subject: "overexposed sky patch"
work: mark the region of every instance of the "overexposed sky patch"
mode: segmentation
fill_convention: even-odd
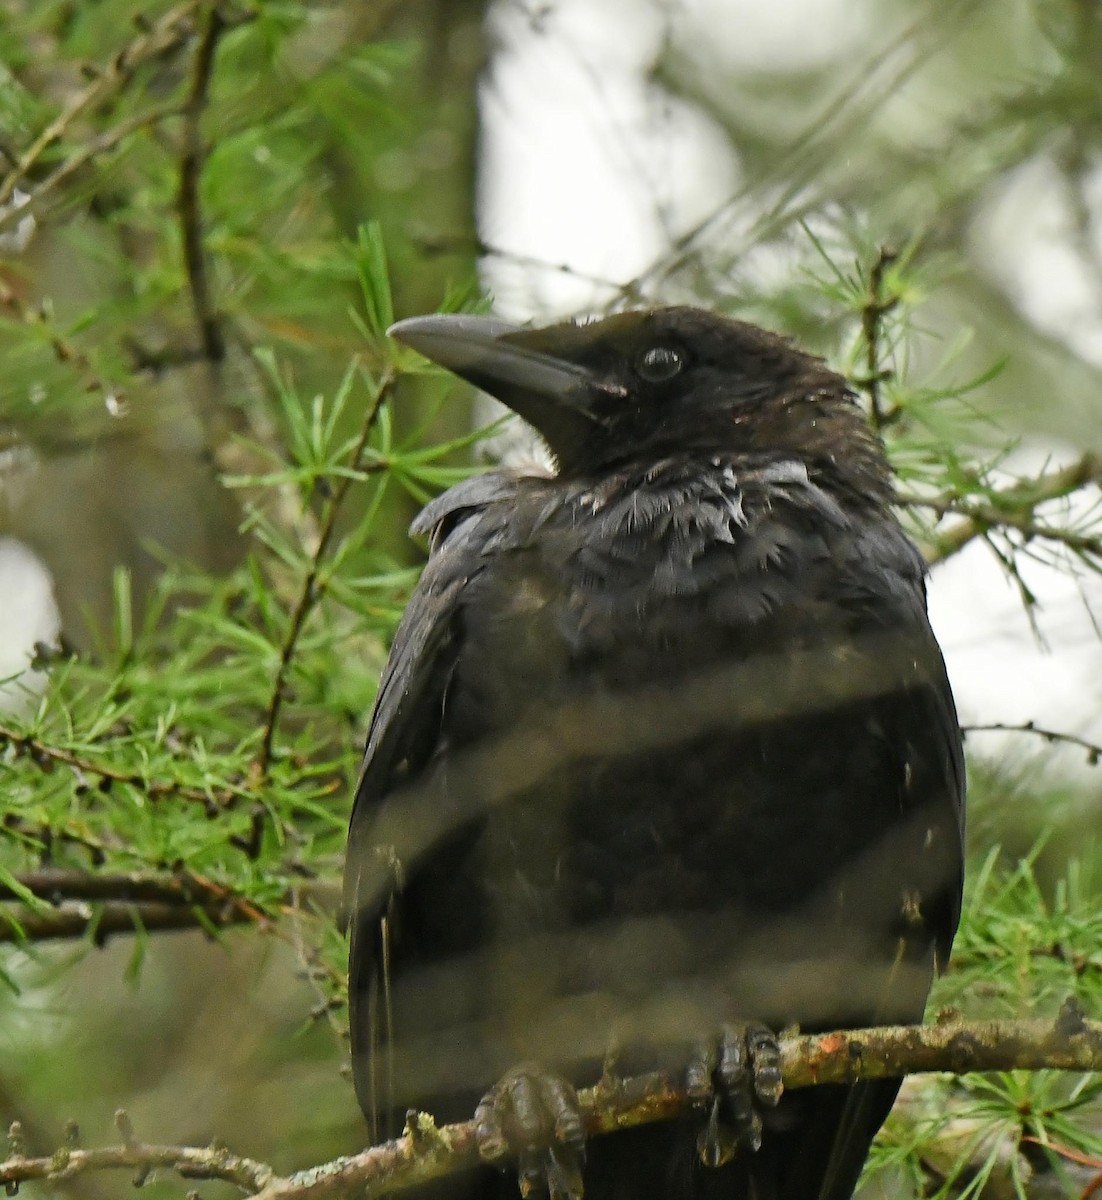
[[[7,536],[0,536],[0,602],[3,614],[3,626],[0,632],[0,712],[30,712],[47,682],[44,673],[30,669],[37,643],[51,648],[57,644],[60,634],[60,616],[54,595],[52,577],[42,561],[22,542]]]
[[[737,187],[738,169],[723,130],[702,112],[647,85],[645,75],[661,44],[662,22],[643,18],[648,6],[633,4],[636,20],[623,20],[623,5],[572,4],[553,7],[554,19],[534,24],[515,3],[499,5],[495,22],[497,49],[481,90],[483,129],[479,218],[481,237],[491,246],[519,256],[520,262],[488,257],[484,274],[503,316],[529,317],[534,311],[565,313],[606,303],[615,290],[600,283],[625,281],[650,265],[676,235],[719,206]],[[549,270],[533,269],[530,259],[551,265]]]
[[[1088,253],[1102,245],[1102,227],[1096,215],[1088,218],[1084,230],[1077,229],[1076,203],[1052,161],[1042,154],[1010,175],[988,201],[973,224],[976,256],[1029,321],[1088,361],[1102,365],[1102,276],[1092,265]],[[1102,213],[1102,171],[1097,172],[1095,187],[1087,189],[1082,202]]]

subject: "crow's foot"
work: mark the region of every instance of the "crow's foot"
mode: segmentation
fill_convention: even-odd
[[[756,1151],[761,1145],[763,1123],[760,1108],[777,1106],[782,1092],[779,1045],[776,1035],[764,1025],[756,1023],[734,1023],[724,1026],[718,1039],[695,1046],[686,1074],[686,1088],[695,1107],[706,1114],[706,1123],[697,1140],[699,1158],[707,1166],[717,1167],[730,1160],[740,1150]]]
[[[508,1072],[482,1099],[474,1115],[481,1158],[495,1164],[511,1156],[517,1161],[520,1191],[523,1197],[547,1195],[552,1200],[583,1200],[582,1170],[585,1138],[576,1092],[566,1080],[533,1064],[523,1064]]]

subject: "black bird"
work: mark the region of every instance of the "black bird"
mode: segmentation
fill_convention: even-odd
[[[477,1114],[485,1154],[519,1157],[521,1188],[599,1200],[708,1197],[762,1200],[846,1200],[899,1086],[895,1080],[780,1094],[774,1031],[796,1023],[806,1031],[920,1020],[932,978],[949,953],[960,910],[964,778],[959,727],[943,663],[926,615],[923,559],[893,517],[890,466],[845,380],[774,333],[691,308],[675,306],[529,331],[473,316],[431,316],[399,322],[391,335],[503,401],[544,436],[556,472],[495,471],[461,483],[427,505],[412,528],[431,539],[431,556],[397,633],[379,691],[350,829],[345,898],[351,921],[350,1016],[356,1092],[377,1136],[397,1132],[409,1106],[451,1121]],[[679,1064],[701,1109],[692,1119],[595,1137],[583,1153],[572,1085]],[[516,1196],[516,1176],[487,1167],[433,1186],[434,1197]]]

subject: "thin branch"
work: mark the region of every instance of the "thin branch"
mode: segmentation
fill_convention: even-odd
[[[96,835],[87,828],[80,828],[81,820],[71,814],[59,824],[34,821],[10,811],[0,817],[0,833],[16,843],[24,850],[42,855],[51,853],[56,845],[77,847],[88,854],[91,864],[98,867],[104,863],[111,852],[128,852],[130,845],[113,832]]]
[[[52,145],[63,138],[75,121],[85,112],[101,105],[124,87],[142,65],[182,46],[194,32],[194,15],[201,6],[201,0],[187,0],[165,13],[113,56],[109,63],[96,69],[91,83],[71,98],[61,111],[17,158],[14,166],[0,183],[0,210],[8,204],[18,186]],[[0,228],[23,210],[12,208],[5,212],[0,211]]]
[[[173,1169],[188,1177],[228,1179],[259,1200],[328,1200],[332,1197],[396,1192],[477,1166],[481,1160],[473,1121],[437,1128],[429,1116],[413,1113],[401,1138],[285,1177],[266,1165],[219,1149],[141,1145],[124,1133],[125,1145],[92,1150],[61,1148],[50,1156],[28,1157],[18,1142],[7,1160],[0,1163],[0,1184],[11,1185],[34,1179],[54,1181],[90,1171],[121,1167],[133,1170]],[[967,1072],[1033,1069],[1102,1070],[1102,1022],[1088,1021],[1070,1000],[1054,1020],[1001,1021],[878,1028],[780,1038],[783,1086],[792,1089],[929,1072]],[[680,1116],[692,1111],[684,1081],[664,1072],[623,1080],[607,1080],[578,1094],[587,1135],[591,1136]]]
[[[1032,720],[1018,724],[998,723],[963,725],[961,730],[966,734],[986,732],[1003,732],[1028,734],[1036,736],[1051,744],[1066,744],[1075,746],[1086,751],[1088,765],[1097,766],[1102,759],[1102,745],[1070,733],[1052,730],[1037,726]]]
[[[155,126],[166,120],[180,115],[183,111],[182,105],[176,102],[159,105],[133,115],[97,136],[65,158],[56,168],[29,191],[26,200],[19,208],[22,213],[37,212],[46,196],[92,160],[114,149],[130,135],[144,128]]]
[[[220,363],[225,355],[225,345],[217,315],[211,306],[202,231],[200,184],[205,153],[202,137],[201,118],[206,105],[217,45],[226,25],[216,4],[209,9],[193,64],[191,80],[184,108],[184,150],[180,160],[179,186],[177,202],[185,263],[193,307],[205,356],[210,363]]]
[[[884,101],[961,33],[982,5],[982,0],[967,0],[942,11],[947,19],[931,24],[927,10],[893,34],[865,60],[811,121],[771,158],[768,168],[740,185],[735,191],[676,237],[649,265],[621,286],[622,296],[661,294],[661,285],[693,260],[707,236],[742,205],[759,213],[737,249],[743,254],[812,207],[813,181],[837,143],[865,123]]]
[[[496,246],[475,235],[452,236],[422,233],[411,239],[419,250],[430,256],[460,253],[470,253],[478,256],[494,258],[522,267],[528,267],[557,273],[610,290],[619,291],[623,285],[618,281],[574,267],[566,263],[552,261],[533,255]]]
[[[280,914],[301,914],[304,903],[333,913],[341,899],[339,885],[322,880],[301,880],[265,908],[227,887],[194,874],[106,873],[69,868],[47,867],[15,875],[13,884],[0,883],[0,902],[17,902],[18,908],[0,908],[0,943],[83,938],[91,931],[97,944],[102,944],[108,936],[146,931],[169,931],[200,928],[222,928],[243,924],[264,925]],[[27,907],[26,893],[44,902],[43,906]]]
[[[44,1157],[29,1157],[21,1153],[12,1153],[5,1162],[0,1163],[0,1182],[8,1187],[11,1195],[19,1183],[40,1179],[58,1182],[92,1171],[123,1168],[138,1172],[140,1176],[159,1168],[172,1170],[189,1179],[218,1179],[233,1183],[247,1193],[259,1193],[278,1178],[268,1164],[231,1153],[220,1146],[200,1147],[183,1147],[148,1144],[133,1140],[129,1119],[121,1110],[115,1117],[124,1139],[123,1145],[93,1149],[84,1149],[67,1145]],[[22,1131],[13,1126],[8,1136],[11,1142],[18,1142]]]
[[[106,787],[116,783],[134,787],[151,799],[175,797],[202,804],[209,814],[232,807],[238,800],[253,796],[252,790],[244,786],[226,786],[216,789],[208,789],[184,784],[176,780],[160,780],[150,779],[138,772],[125,771],[101,762],[90,759],[65,748],[53,745],[33,735],[22,733],[6,724],[0,724],[0,745],[7,743],[19,754],[24,754],[38,762],[54,762],[63,764],[77,773],[95,777]]]
[[[1102,298],[1102,266],[1096,242],[1094,210],[1089,198],[1090,179],[1093,173],[1092,150],[1087,137],[1072,123],[1053,150],[1066,185],[1064,192],[1070,216],[1070,232],[1077,258],[1090,275],[1096,298]]]
[[[44,900],[54,903],[77,900],[156,901],[181,905],[244,904],[244,899],[225,886],[189,871],[169,874],[92,872],[74,868],[44,867],[13,876],[19,887]],[[276,907],[301,908],[304,902],[334,911],[339,903],[341,890],[338,883],[315,879],[297,880],[284,897],[276,902]],[[19,899],[18,890],[0,882],[0,900]],[[257,918],[263,914],[254,909]]]
[[[195,0],[169,13],[116,54],[107,68],[96,68],[93,85],[78,94],[26,152],[0,184],[0,229],[17,218],[39,211],[43,200],[92,160],[114,149],[130,135],[183,113],[186,117],[186,150],[181,166],[181,209],[187,196],[193,194],[195,203],[188,207],[197,214],[197,190],[201,156],[198,140],[197,114],[205,98],[214,42],[229,25],[250,18],[242,17],[232,22],[213,9],[196,56],[196,72],[187,100],[160,104],[123,120],[73,151],[49,174],[29,190],[25,202],[17,206],[9,202],[13,192],[48,146],[59,140],[81,114],[107,100],[127,83],[139,66],[182,45],[194,32],[193,17],[200,4]],[[88,355],[54,328],[48,309],[27,304],[14,289],[0,281],[0,302],[25,323],[43,327],[57,361],[75,366],[86,391],[103,394],[114,417],[126,412],[123,391],[99,375]],[[183,239],[197,312],[199,295],[205,300],[205,277],[199,244],[199,275],[193,269],[194,248],[192,235],[199,227],[197,219],[183,226]],[[200,321],[205,356],[212,361],[222,356],[210,352],[221,347],[220,335],[213,318]],[[194,180],[188,171],[194,166]]]
[[[222,900],[226,893],[206,880],[191,875],[150,875],[139,872],[119,873],[91,872],[73,868],[45,867],[19,874],[15,877],[19,887],[39,898],[54,904],[77,900],[113,900],[123,902],[151,901],[187,905]],[[16,889],[0,881],[0,900],[12,900],[21,898]]]
[[[1084,534],[1039,523],[1031,515],[1003,511],[1000,507],[961,500],[924,499],[909,496],[904,502],[915,507],[923,507],[942,515],[958,515],[967,519],[947,533],[939,536],[939,547],[951,547],[950,553],[954,553],[973,538],[982,536],[994,528],[1007,528],[1021,533],[1026,540],[1036,538],[1060,543],[1076,553],[1084,555],[1102,555],[1102,539],[1098,535]]]
[[[882,246],[869,274],[867,295],[861,311],[862,330],[865,342],[866,378],[858,382],[867,393],[870,403],[870,419],[874,429],[879,433],[895,418],[896,413],[885,414],[882,409],[881,384],[891,377],[891,373],[883,368],[880,347],[883,319],[899,302],[899,295],[884,296],[883,289],[884,276],[888,267],[898,259],[898,253]]]
[[[216,905],[185,905],[152,901],[130,902],[105,901],[64,906],[55,910],[10,909],[0,906],[0,943],[20,944],[58,940],[78,940],[90,935],[97,946],[102,946],[110,936],[141,932],[160,932],[215,928],[220,929],[236,925],[258,923],[258,911],[238,900]]]
[[[898,494],[897,501],[902,507],[926,509],[942,515],[956,514],[964,518],[943,532],[935,533],[933,543],[926,547],[926,559],[931,565],[944,561],[993,529],[1006,528],[1015,530],[1027,537],[1036,537],[1060,542],[1079,553],[1097,555],[1102,553],[1102,538],[1055,529],[1036,522],[1034,514],[1037,507],[1049,501],[1065,498],[1087,485],[1102,483],[1102,456],[1088,452],[1075,462],[1061,469],[1044,472],[1030,479],[1018,480],[1001,490],[990,493],[984,500],[972,502],[963,496],[946,495],[931,497],[908,493]]]
[[[293,949],[299,965],[299,974],[307,983],[315,998],[310,1017],[316,1021],[325,1018],[335,1040],[340,1054],[344,1056],[349,1035],[347,1021],[343,1014],[345,1008],[346,978],[344,972],[328,964],[325,960],[320,946],[306,937],[301,911],[300,896],[293,894],[294,905],[289,914],[289,935],[287,939]],[[339,904],[340,895],[339,891],[336,898]]]
[[[44,867],[14,875],[19,887],[50,903],[79,900],[113,900],[123,902],[154,901],[184,905],[247,904],[246,899],[226,886],[192,872],[157,874],[141,872],[92,872],[75,868]],[[335,911],[340,898],[340,884],[314,879],[298,880],[274,906],[301,908],[303,901]],[[19,899],[17,890],[0,882],[0,900]],[[253,907],[252,915],[260,920],[265,914]]]
[[[283,642],[266,712],[260,746],[253,767],[253,776],[258,784],[267,776],[271,760],[275,735],[286,692],[289,671],[306,619],[324,593],[324,588],[320,581],[321,565],[335,531],[337,518],[350,488],[361,468],[361,462],[377,417],[396,380],[394,372],[388,369],[377,385],[366,415],[360,436],[349,458],[350,472],[341,475],[333,490],[321,521],[318,536]]]
[[[55,327],[48,302],[33,305],[26,302],[12,286],[0,279],[0,305],[10,310],[17,319],[43,329],[57,362],[74,367],[86,392],[103,394],[111,415],[118,416],[125,412],[123,392],[99,374],[88,355],[75,344],[59,333]],[[0,209],[0,226],[3,222],[4,211]],[[26,211],[22,205],[18,211]]]

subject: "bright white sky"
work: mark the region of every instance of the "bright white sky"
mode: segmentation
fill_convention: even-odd
[[[28,548],[11,537],[0,537],[0,602],[3,614],[3,627],[0,633],[0,712],[27,709],[34,691],[45,684],[41,673],[24,671],[38,642],[53,647],[60,635],[60,617],[53,598],[51,578],[46,568]],[[17,681],[8,679],[18,673],[21,678]]]

